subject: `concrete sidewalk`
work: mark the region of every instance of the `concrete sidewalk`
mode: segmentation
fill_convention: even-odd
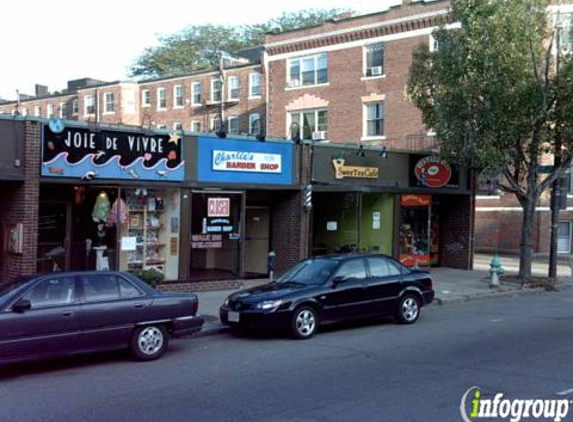
[[[541,288],[532,289],[528,288],[522,289],[520,285],[511,283],[504,283],[498,288],[490,288],[488,283],[489,271],[489,262],[491,256],[476,256],[477,270],[469,271],[447,268],[431,268],[430,272],[434,280],[435,300],[433,305],[444,305],[491,298],[541,293],[545,290]],[[206,321],[204,328],[200,335],[210,335],[220,333],[228,328],[219,322],[219,308],[227,296],[237,290],[224,290],[220,291],[197,292],[199,299],[199,312],[205,317]],[[509,274],[518,272],[514,262],[502,258],[502,262]],[[259,279],[255,280],[247,280],[243,282],[246,288],[266,283],[268,279]],[[568,266],[561,266],[558,274],[570,275]],[[535,264],[535,274],[543,275],[543,266]],[[569,277],[562,277],[560,281],[566,285],[572,284]]]

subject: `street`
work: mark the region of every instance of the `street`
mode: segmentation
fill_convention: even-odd
[[[573,290],[558,293],[548,293],[423,309],[418,324],[402,327],[391,320],[371,321],[322,329],[316,337],[307,341],[293,341],[283,336],[230,334],[174,341],[163,359],[148,363],[133,362],[126,354],[110,354],[0,367],[0,421],[24,422],[103,421],[365,421],[460,421],[460,400],[465,391],[478,385],[485,396],[501,392],[510,398],[557,398],[556,394],[573,388],[573,366],[569,363],[573,352]]]

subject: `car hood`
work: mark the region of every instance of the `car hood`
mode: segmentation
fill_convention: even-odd
[[[292,293],[302,291],[300,290],[308,289],[310,286],[286,283],[270,283],[239,291],[229,296],[229,300],[246,302],[251,303],[255,303],[266,300],[275,300],[286,296]]]

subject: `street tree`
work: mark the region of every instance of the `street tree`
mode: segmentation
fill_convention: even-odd
[[[515,195],[522,208],[519,278],[524,282],[530,277],[533,253],[535,208],[542,194],[554,181],[565,173],[571,164],[573,141],[573,102],[567,99],[573,98],[573,68],[570,58],[565,54],[557,64],[556,32],[553,13],[548,0],[499,1],[495,0],[453,0],[451,4],[451,25],[436,30],[433,35],[437,43],[437,49],[423,45],[415,50],[407,87],[408,96],[421,111],[424,123],[435,131],[441,155],[448,161],[471,168],[489,176],[503,192]],[[542,174],[540,160],[544,154],[554,154],[559,164]]]
[[[221,51],[232,53],[248,47],[261,46],[264,42],[266,33],[275,30],[283,31],[312,26],[321,24],[340,13],[341,9],[311,9],[300,11],[285,13],[264,23],[238,26],[206,24],[189,26],[178,33],[158,36],[158,45],[146,48],[140,56],[136,58],[130,69],[131,76],[138,77],[159,77],[180,74],[195,70],[201,70],[216,66]]]

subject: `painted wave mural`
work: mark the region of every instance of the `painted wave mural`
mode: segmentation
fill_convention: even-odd
[[[84,157],[77,163],[70,163],[68,160],[68,152],[62,152],[53,159],[42,164],[42,176],[54,176],[76,178],[80,178],[85,180],[98,179],[122,179],[135,180],[172,181],[182,181],[184,178],[184,163],[183,159],[176,167],[171,168],[167,166],[168,161],[167,158],[163,158],[149,168],[145,164],[145,157],[139,157],[127,166],[120,165],[121,156],[117,155],[113,156],[103,164],[97,164],[93,161],[97,154],[89,154]]]

